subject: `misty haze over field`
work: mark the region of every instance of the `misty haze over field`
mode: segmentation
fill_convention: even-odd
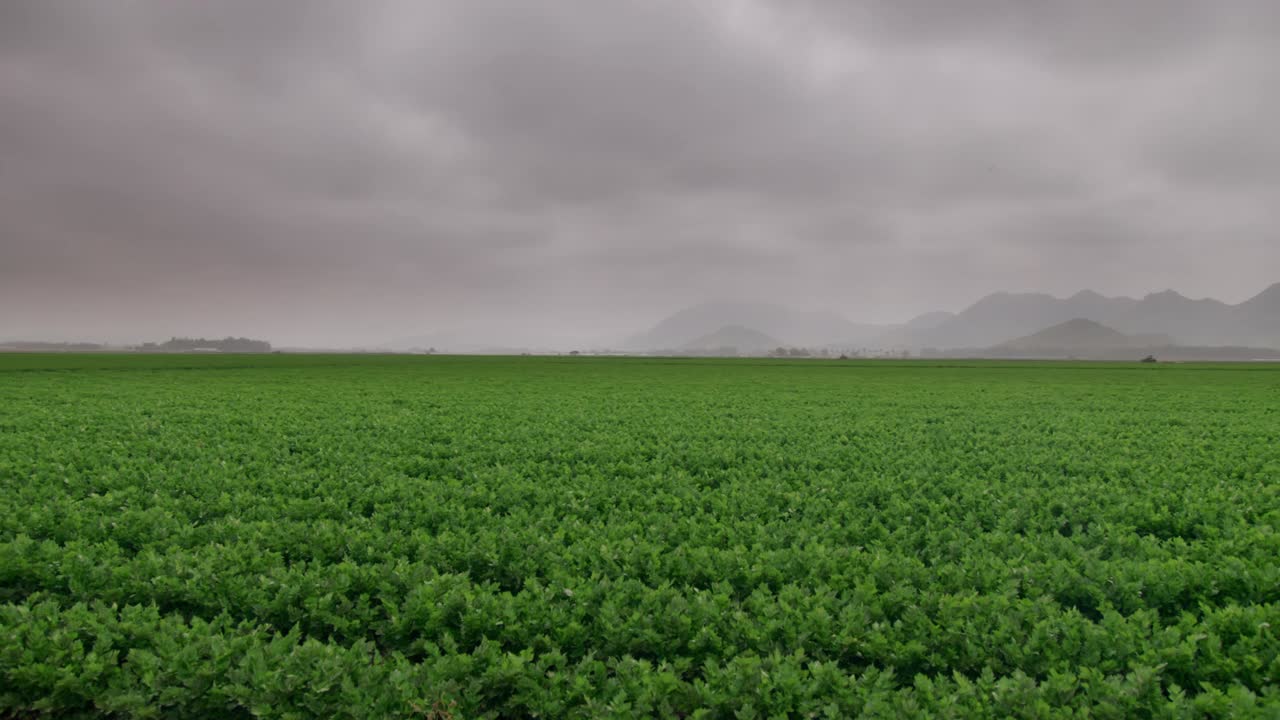
[[[263,337],[279,345],[371,346],[414,337],[549,347],[624,345],[675,314],[730,301],[789,307],[801,324],[828,322],[850,337],[933,311],[960,312],[994,291],[1049,293],[1076,302],[1070,308],[1039,298],[983,318],[1011,317],[1009,331],[938,315],[895,330],[936,339],[1007,341],[1077,317],[1075,307],[1102,303],[1108,316],[1091,318],[1124,333],[1174,333],[1158,325],[1185,305],[1164,294],[1137,310],[1132,304],[1168,288],[1242,309],[1193,304],[1194,340],[1267,340],[1277,292],[1252,300],[1280,278],[1280,4],[1266,0],[1138,0],[1123,3],[908,0],[623,0],[378,2],[218,0],[6,0],[0,3],[0,338],[141,342],[177,335]],[[720,326],[688,325],[691,342],[773,342],[778,330],[719,319]],[[1083,290],[1136,299],[1105,304]]]

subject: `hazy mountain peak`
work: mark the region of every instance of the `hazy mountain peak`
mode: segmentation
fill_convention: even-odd
[[[1271,346],[1280,346],[1280,283],[1276,283],[1240,305],[1239,310],[1244,317],[1244,321],[1254,333],[1253,338]]]
[[[940,326],[954,317],[954,313],[943,311],[935,311],[922,314],[913,318],[906,323],[906,327],[913,330],[929,330]]]
[[[1096,321],[1085,318],[1073,318],[1030,335],[1000,344],[1000,349],[1034,352],[1057,352],[1084,353],[1103,350],[1173,345],[1173,339],[1166,336],[1156,335],[1128,335]]]
[[[1117,330],[1106,326],[1096,321],[1085,318],[1074,318],[1057,325],[1051,329],[1070,330],[1105,331],[1109,333],[1122,334]]]
[[[771,350],[783,344],[775,338],[759,331],[742,325],[726,325],[713,332],[698,338],[684,345],[682,349],[696,351],[712,351],[730,349],[736,352],[756,353]]]
[[[976,309],[998,306],[1009,305],[1021,301],[1035,301],[1054,300],[1053,296],[1042,293],[1016,293],[1004,291],[999,291],[984,296],[964,311],[968,312]]]
[[[1245,302],[1244,304],[1251,304],[1257,302],[1280,303],[1280,281],[1270,286]]]
[[[1076,293],[1069,298],[1069,300],[1076,301],[1095,301],[1106,300],[1107,298],[1099,293],[1090,289],[1085,289]]]

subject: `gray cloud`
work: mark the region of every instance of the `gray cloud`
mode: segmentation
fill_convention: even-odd
[[[1231,0],[1211,4],[1196,0],[1127,0],[1121,4],[1104,0],[1051,1],[1030,3],[1017,0],[969,0],[957,4],[935,0],[799,0],[788,5],[789,12],[800,12],[808,21],[833,24],[869,43],[910,48],[914,51],[972,49],[1016,56],[1025,61],[1110,72],[1147,69],[1145,63],[1177,62],[1200,53],[1211,53],[1242,41],[1267,45],[1280,27],[1280,9],[1267,0]]]
[[[364,343],[451,328],[481,328],[497,339],[584,342],[615,340],[683,304],[739,295],[838,310],[857,320],[893,320],[934,308],[954,309],[996,289],[1141,293],[1166,287],[1235,301],[1280,278],[1280,244],[1274,237],[1280,150],[1274,138],[1280,12],[1267,2],[975,2],[772,0],[577,0],[539,4],[506,0],[259,2],[15,0],[0,7],[0,336],[148,338],[169,333],[260,334],[285,343]]]

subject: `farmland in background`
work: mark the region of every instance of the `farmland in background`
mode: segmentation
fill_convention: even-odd
[[[525,357],[0,355],[0,716],[325,717],[1085,717],[1278,717],[1280,703],[1280,366],[646,359]]]

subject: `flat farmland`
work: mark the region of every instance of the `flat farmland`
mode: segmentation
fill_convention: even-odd
[[[757,717],[1280,718],[1280,366],[543,357],[0,355],[0,717]]]

